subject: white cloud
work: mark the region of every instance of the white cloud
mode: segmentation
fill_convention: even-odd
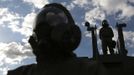
[[[132,31],[124,31],[123,35],[124,33],[124,38],[126,43],[126,47],[129,48],[134,48],[134,32]]]
[[[19,32],[21,34],[26,36],[26,37],[32,34],[32,30],[33,26],[35,19],[34,21],[36,14],[37,13],[32,12],[28,14],[24,17],[21,17],[19,14],[12,12],[9,11],[8,8],[1,8],[0,11],[0,24],[2,27],[6,27],[4,26],[11,28],[12,31],[15,32]],[[20,22],[22,19],[23,22],[22,23]]]
[[[6,8],[0,8],[0,15],[2,15],[6,12],[7,12],[8,9]]]
[[[118,10],[120,6],[120,4],[124,3],[124,0],[97,0],[95,1],[93,0],[94,6],[100,7],[105,10],[109,13],[111,13],[112,11],[112,13]]]
[[[92,9],[88,9],[88,10],[85,14],[85,20],[89,20],[88,21],[92,23],[90,24],[95,24],[96,22],[96,20],[101,20],[105,18],[106,16],[110,15],[114,15],[114,16],[117,21],[121,21],[125,22],[129,20],[130,20],[131,17],[134,16],[134,6],[130,5],[127,1],[128,0],[92,0],[92,7],[93,7]],[[132,4],[132,0],[130,1]],[[81,3],[80,4],[81,6]]]
[[[71,3],[67,5],[65,1],[63,4],[63,5],[67,6],[67,7],[69,10],[73,10],[75,6],[76,7],[81,8],[85,10],[90,9],[92,5],[92,0],[72,0],[72,2],[69,2]]]
[[[13,12],[9,12],[9,9],[7,8],[0,8],[0,24],[1,26],[5,26],[9,25],[7,26],[12,25],[19,25],[19,20],[23,18],[18,14]],[[7,25],[4,24],[7,23]]]
[[[119,14],[119,19],[124,19],[125,17],[125,21],[126,20],[132,17],[133,15],[134,17],[134,7],[126,5],[126,4],[123,5],[119,8],[122,10],[122,14],[120,16]]]
[[[72,3],[69,4],[71,5],[67,5],[63,3],[63,5],[66,5],[67,9],[70,10],[74,9],[75,5]]]
[[[114,17],[120,20],[124,19],[127,20],[127,19],[132,17],[133,15],[134,17],[134,7],[127,3],[127,0],[92,0],[95,7],[98,7],[102,9],[100,10],[107,12],[105,13],[109,15],[113,15],[117,16],[118,17]],[[115,15],[118,11],[119,12],[120,11],[122,12],[118,15]]]
[[[7,58],[14,59],[19,57],[20,56],[22,57],[27,56],[25,57],[29,56],[29,57],[33,56],[32,51],[30,47],[30,45],[26,44],[23,45],[19,43],[13,42],[9,43],[0,43],[1,48],[0,49],[0,54],[4,55],[2,54],[6,55]]]
[[[25,46],[23,46],[20,44],[13,42],[11,43],[10,43],[6,46],[7,47],[2,50],[6,50],[3,52],[8,56],[6,57],[12,58],[16,58],[18,56],[25,56],[25,54],[28,54],[28,56],[32,56],[31,51],[30,49],[26,49]],[[29,46],[29,48],[30,48],[30,47]]]
[[[6,43],[4,43],[0,42],[0,63],[1,61],[0,66],[0,75],[6,75],[7,71],[7,70],[16,68],[17,67],[25,64],[29,64],[35,62],[35,57],[32,52],[29,44],[25,41],[24,40],[23,44],[14,42]],[[32,30],[34,18],[36,15],[36,13],[32,12],[28,14],[24,17],[19,15],[18,13],[11,11],[10,12],[8,8],[0,8],[0,28],[5,27],[6,27],[10,28],[13,32],[10,33],[18,32],[23,35],[28,36],[32,33]]]
[[[24,22],[22,24],[22,28],[20,30],[21,34],[26,35],[24,36],[28,36],[32,34],[32,31],[35,19],[36,15],[37,14],[33,12],[29,14],[27,14],[24,18]]]
[[[16,68],[17,67],[25,64],[29,64],[35,62],[35,57],[32,52],[29,44],[26,42],[27,39],[24,40],[26,41],[23,40],[22,39],[23,43],[24,41],[23,45],[19,43],[13,42],[8,43],[4,43],[0,42],[0,63],[1,61],[0,66],[0,75],[6,75],[7,71],[7,70]],[[8,11],[10,10],[7,8],[0,8],[0,28],[5,27],[6,27],[10,28],[13,32],[10,33],[17,32],[18,32],[23,35],[24,35],[28,38],[29,35],[32,34],[32,29],[34,21],[34,19],[36,15],[36,13],[32,12],[28,14],[24,17],[20,16],[19,14],[12,11]],[[22,24],[21,22],[22,20]]]
[[[1,64],[0,62],[0,74],[2,75],[6,75],[7,71],[7,70],[17,68],[19,66],[26,64],[34,63],[35,62],[35,58],[34,55],[33,55],[29,45],[24,45],[26,44],[23,45],[19,43],[13,42],[9,43],[0,43],[0,47],[1,45],[0,50],[0,56],[1,54],[0,60]],[[25,61],[23,60],[28,60],[26,61]],[[26,62],[28,61],[29,61],[30,62]]]
[[[24,19],[24,22],[21,24],[25,27],[32,28],[35,20],[36,13],[32,12],[32,13],[26,15]]]
[[[27,2],[33,4],[34,6],[38,8],[42,8],[44,5],[49,3],[49,1],[47,0],[24,0],[22,1]]]
[[[9,11],[8,8],[0,8],[0,26],[4,27],[8,27],[12,29],[11,30],[14,32],[18,32],[23,35],[28,36],[32,33],[32,28],[35,15],[35,13],[31,13],[27,15],[26,14],[26,18],[25,16],[24,18],[20,16],[19,14]],[[24,23],[23,21],[22,25],[20,21],[23,20],[24,19]]]
[[[105,15],[104,11],[103,11],[98,8],[94,8],[94,9],[89,11],[85,13],[85,20],[90,22],[90,23],[95,25],[96,24],[96,20],[101,20],[105,19]]]
[[[125,22],[130,20],[133,15],[134,17],[134,6],[130,4],[133,3],[134,3],[134,1],[133,0],[129,0],[129,2],[128,4],[128,0],[74,0],[70,2],[70,5],[68,2],[68,6],[66,2],[62,3],[70,10],[74,10],[75,6],[77,8],[81,8],[85,9],[82,11],[85,11],[85,20],[87,20],[92,24],[96,24],[97,20],[101,20],[100,21],[110,15],[114,15],[114,17],[117,21],[121,21]]]
[[[91,0],[73,0],[72,2],[75,4],[81,6],[79,7],[84,7],[84,5],[89,4]]]

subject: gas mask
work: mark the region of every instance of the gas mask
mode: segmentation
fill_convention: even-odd
[[[71,52],[76,49],[80,42],[81,38],[81,32],[78,26],[75,25],[73,21],[72,17],[68,11],[68,10],[63,7],[62,5],[56,4],[52,5],[52,4],[50,5],[46,5],[43,9],[38,15],[36,19],[36,24],[34,28],[33,35],[30,37],[29,42],[31,45],[33,49],[33,51],[35,54],[39,52],[42,53],[46,53],[59,52],[57,51],[64,52]],[[69,21],[72,20],[71,22]]]

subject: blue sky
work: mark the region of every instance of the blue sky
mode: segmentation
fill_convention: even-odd
[[[130,56],[134,56],[134,26],[134,0],[0,0],[0,56],[1,54],[0,61],[0,75],[6,75],[7,71],[7,70],[16,68],[17,67],[26,64],[34,63],[35,62],[34,55],[32,54],[30,46],[27,41],[29,37],[32,33],[32,28],[34,23],[34,19],[36,15],[42,7],[46,4],[50,3],[54,3],[54,2],[63,4],[69,10],[72,15],[74,19],[76,24],[81,28],[82,32],[82,38],[81,42],[79,46],[76,50],[75,53],[79,56],[85,56],[92,57],[92,49],[91,38],[90,33],[86,32],[86,27],[84,27],[84,23],[85,21],[89,21],[92,25],[97,25],[97,33],[99,29],[101,22],[103,19],[107,19],[109,22],[114,31],[115,36],[114,39],[116,40],[118,36],[117,33],[115,26],[116,22],[123,22],[127,23],[127,27],[125,28],[124,29],[124,34],[126,47],[128,50],[128,55]],[[98,40],[98,44],[100,52],[101,52],[101,46],[99,38]]]

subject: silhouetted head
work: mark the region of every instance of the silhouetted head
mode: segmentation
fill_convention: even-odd
[[[109,25],[107,20],[103,20],[102,23],[103,28],[104,27],[108,27]]]
[[[54,3],[46,5],[45,5],[38,15],[37,14],[35,25],[33,32],[34,32],[33,36],[35,39],[37,43],[37,49],[32,49],[35,51],[33,51],[36,55],[43,54],[52,54],[65,53],[69,53],[76,49],[80,42],[81,36],[81,32],[78,26],[76,26],[72,17],[68,10],[60,4]]]

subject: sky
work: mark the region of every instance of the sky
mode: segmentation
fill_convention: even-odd
[[[31,51],[31,48],[27,41],[29,37],[32,33],[32,29],[34,24],[35,15],[36,16],[44,5],[51,3],[59,3],[63,5],[69,10],[73,17],[75,22],[80,28],[82,32],[82,38],[81,42],[79,46],[75,51],[76,55],[80,57],[92,57],[92,52],[91,33],[86,31],[86,26],[85,28],[84,24],[86,21],[90,22],[92,26],[96,25],[97,27],[97,34],[101,26],[101,22],[103,19],[107,19],[112,28],[114,32],[114,40],[117,40],[118,34],[117,36],[117,31],[115,26],[117,22],[122,23],[126,23],[128,27],[124,28],[123,29],[124,33],[123,31],[125,42],[126,48],[128,51],[128,56],[134,56],[134,26],[134,0],[0,0],[0,63],[0,75],[6,75],[8,70],[14,69],[22,65],[30,64],[32,63],[36,63],[35,58],[35,57]],[[101,54],[101,43],[98,37],[98,45],[99,51]]]

